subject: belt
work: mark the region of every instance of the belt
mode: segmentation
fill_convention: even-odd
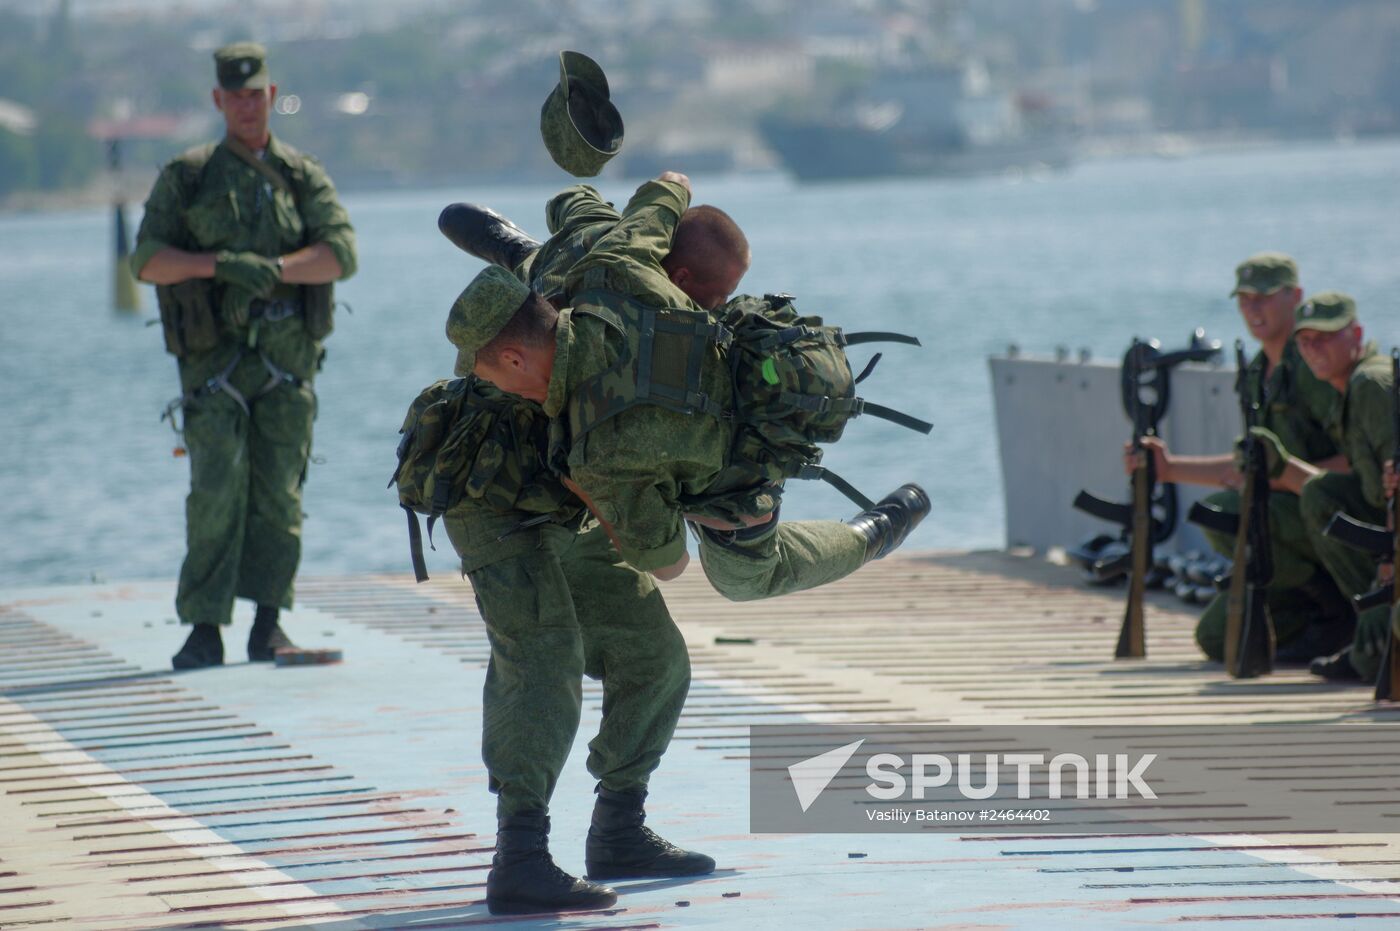
[[[283,298],[270,300],[256,299],[249,304],[249,313],[250,319],[261,319],[268,322],[276,322],[301,313],[302,307],[300,300]]]

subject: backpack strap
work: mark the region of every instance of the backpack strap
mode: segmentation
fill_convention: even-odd
[[[910,335],[884,331],[864,331],[852,333],[845,333],[839,330],[841,345],[857,345],[874,342],[891,342],[917,346],[922,345],[918,338]]]
[[[407,517],[411,556],[416,582],[420,583],[428,580],[428,576],[422,546],[422,534],[418,521],[417,514],[409,507],[401,504],[401,508],[405,511]]]
[[[846,413],[853,417],[865,414],[885,420],[924,434],[931,432],[933,424],[881,405],[857,397],[836,399],[818,395],[806,395],[789,392],[781,392],[778,397],[780,402],[798,409],[814,413]]]
[[[823,481],[830,485],[865,510],[872,510],[876,503],[870,499],[841,477],[828,469],[813,463],[808,463],[801,468],[795,478],[807,480],[815,479]]]

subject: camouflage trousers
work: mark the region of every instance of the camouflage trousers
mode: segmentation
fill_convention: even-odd
[[[645,787],[669,744],[689,689],[690,669],[687,647],[651,577],[623,563],[600,525],[550,524],[509,535],[501,546],[491,548],[492,541],[528,514],[505,519],[459,511],[443,521],[473,586],[492,648],[484,690],[482,752],[500,818],[529,810],[546,810],[580,724],[582,676],[601,680],[603,687],[602,723],[588,750],[587,769],[605,788],[618,791]]]
[[[1271,492],[1269,499],[1270,548],[1274,572],[1265,594],[1278,642],[1282,646],[1301,634],[1310,621],[1344,612],[1347,608],[1324,577],[1327,570],[1304,521],[1298,496],[1282,492]],[[1223,661],[1225,632],[1228,609],[1228,593],[1222,591],[1212,599],[1198,622],[1195,633],[1197,643],[1208,658],[1218,662]],[[1241,496],[1235,491],[1224,491],[1207,496],[1204,502],[1230,514],[1239,514]],[[1204,535],[1215,550],[1225,556],[1233,556],[1235,536],[1206,530]]]
[[[862,533],[839,521],[812,521],[782,522],[776,516],[770,524],[733,533],[726,533],[702,528],[699,533],[699,554],[704,573],[714,588],[730,601],[758,600],[813,588],[846,577],[866,562],[867,541]]]
[[[1377,561],[1374,557],[1324,535],[1322,531],[1339,510],[1359,520],[1384,526],[1387,519],[1385,511],[1367,503],[1359,479],[1356,475],[1327,472],[1309,479],[1303,486],[1301,497],[1302,511],[1313,545],[1341,591],[1349,598],[1370,590],[1375,579]],[[1382,606],[1362,613],[1357,620],[1357,635],[1351,651],[1351,663],[1364,679],[1373,680],[1378,672],[1381,656],[1375,631],[1389,616],[1389,607]]]
[[[311,446],[317,399],[309,381],[302,385],[282,384],[249,403],[248,414],[225,390],[206,394],[185,406],[184,439],[190,465],[190,491],[186,500],[187,552],[180,573],[175,607],[182,623],[229,624],[236,596],[264,605],[290,609],[301,552],[302,492]],[[269,373],[255,353],[244,357],[229,377],[230,383],[249,400],[269,381]],[[197,383],[202,373],[187,372],[189,361],[181,359],[182,384]]]

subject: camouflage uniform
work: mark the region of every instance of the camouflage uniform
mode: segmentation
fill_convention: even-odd
[[[612,323],[618,295],[650,305],[700,309],[670,281],[660,263],[669,251],[675,225],[689,205],[689,192],[681,185],[653,180],[639,187],[626,212],[639,220],[620,224],[596,243],[585,258],[573,266],[566,279],[566,291],[581,298],[560,315],[554,369],[543,411],[553,419],[551,456],[588,495],[597,515],[613,529],[624,560],[647,572],[676,563],[686,548],[683,512],[732,520],[736,517],[733,496],[716,497],[711,486],[727,461],[732,437],[728,425],[716,417],[683,415],[652,405],[639,405],[592,428],[584,442],[572,443],[565,404],[583,382],[611,367],[626,340]],[[835,521],[778,522],[776,513],[780,490],[748,495],[738,512],[750,516],[775,515],[768,525],[735,534],[700,533],[701,565],[715,589],[731,600],[753,600],[815,587],[848,575],[866,561],[866,539],[858,530]],[[723,405],[732,391],[726,373],[715,370],[703,390]]]
[[[1297,495],[1271,490],[1269,497],[1269,531],[1274,573],[1265,594],[1280,645],[1297,636],[1318,613],[1319,605],[1310,595],[1317,592],[1326,598],[1325,566],[1304,523]],[[1294,340],[1289,339],[1280,362],[1268,373],[1260,425],[1276,434],[1289,454],[1311,463],[1335,456],[1339,448],[1326,427],[1332,406],[1339,396],[1334,389],[1314,376],[1302,359]],[[1195,634],[1198,645],[1209,658],[1223,662],[1225,628],[1228,610],[1226,593],[1220,593],[1212,600],[1198,622]],[[1268,359],[1260,351],[1249,364],[1246,374],[1247,397],[1257,397],[1259,380],[1263,378]],[[1229,514],[1240,513],[1240,492],[1229,490],[1210,494],[1204,501]],[[1204,534],[1217,553],[1233,556],[1235,536],[1206,530]]]
[[[186,503],[187,554],[181,570],[176,605],[181,622],[189,624],[229,624],[234,597],[245,597],[263,605],[291,608],[294,578],[300,557],[302,488],[309,456],[317,400],[311,383],[323,357],[322,343],[308,333],[300,313],[278,319],[254,319],[240,327],[225,319],[213,349],[187,353],[178,360],[184,403],[184,436],[191,466],[191,487]],[[168,246],[191,252],[246,251],[274,258],[318,242],[330,246],[346,278],[357,269],[354,233],[329,178],[318,162],[274,138],[267,147],[263,161],[290,181],[290,192],[276,187],[222,144],[189,151],[164,167],[148,199],[130,264],[138,276],[150,258]],[[226,390],[198,390],[231,366],[226,382],[247,401],[247,410]],[[280,284],[270,299],[298,303],[299,287]]]
[[[590,519],[577,499],[555,481],[555,496],[536,495],[531,501],[513,496],[524,462],[546,454],[548,421],[535,403],[504,394],[486,382],[475,381],[470,397],[499,401],[507,398],[534,416],[533,429],[507,457],[495,483],[449,510],[443,522],[472,584],[492,647],[483,699],[483,753],[500,818],[547,808],[557,779],[575,739],[581,713],[581,680],[584,675],[603,680],[603,720],[586,762],[590,773],[608,790],[625,791],[645,788],[669,743],[689,689],[690,669],[685,643],[651,577],[622,561],[598,521]],[[523,261],[514,273],[543,296],[561,296],[565,272],[624,217],[592,189],[581,184],[553,197],[546,210],[551,239]],[[524,523],[547,513],[547,522],[521,528]]]
[[[1386,499],[1382,482],[1384,462],[1390,458],[1394,444],[1391,360],[1378,354],[1374,344],[1367,344],[1352,372],[1345,395],[1337,395],[1328,427],[1350,466],[1350,474],[1327,472],[1307,480],[1301,494],[1302,515],[1315,548],[1342,592],[1349,597],[1369,591],[1375,578],[1375,558],[1323,535],[1322,531],[1339,510],[1359,520],[1384,526],[1387,522]],[[1373,648],[1372,628],[1385,625],[1391,608],[1383,606],[1366,611],[1358,618],[1357,637],[1351,652],[1351,663],[1364,679],[1375,679],[1381,655]]]

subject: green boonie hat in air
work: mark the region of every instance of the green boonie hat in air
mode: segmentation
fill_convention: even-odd
[[[1335,291],[1327,291],[1315,295],[1299,306],[1295,312],[1295,330],[1309,329],[1330,332],[1338,331],[1357,321],[1356,304],[1353,298],[1346,294]]]
[[[250,42],[241,42],[224,46],[214,52],[218,84],[224,90],[259,89],[270,87],[271,81],[266,62],[266,50],[262,45]]]
[[[454,369],[456,376],[466,376],[472,372],[477,352],[494,338],[523,304],[530,293],[529,288],[509,272],[497,266],[488,266],[473,279],[452,305],[446,327],[447,338],[459,349]]]
[[[620,151],[624,133],[622,117],[611,101],[607,79],[601,67],[585,54],[563,50],[560,54],[560,79],[541,109],[541,133],[547,149],[556,164],[569,173],[579,177],[595,177],[607,162]]]
[[[1290,256],[1276,252],[1264,252],[1253,255],[1236,267],[1237,285],[1229,296],[1233,297],[1240,293],[1271,294],[1285,288],[1298,286],[1298,272],[1296,264]]]

